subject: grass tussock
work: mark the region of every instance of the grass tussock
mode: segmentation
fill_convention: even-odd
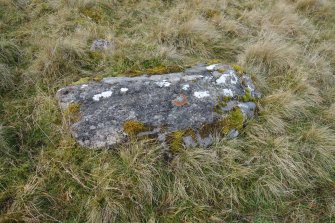
[[[57,1],[16,1],[2,0],[0,4],[0,216],[0,222],[240,222],[335,222],[335,120],[335,43],[335,3],[329,0],[235,1],[231,0],[187,1],[109,1],[105,0]],[[162,147],[150,138],[138,142],[134,139],[113,151],[93,151],[80,148],[70,135],[67,123],[76,119],[79,108],[75,104],[67,114],[61,114],[54,96],[57,90],[65,85],[91,80],[98,80],[105,76],[131,76],[143,73],[164,73],[207,61],[221,61],[233,64],[241,64],[246,72],[251,74],[263,96],[258,102],[259,113],[257,119],[248,122],[238,138],[230,141],[218,137],[209,150],[199,148],[178,150],[170,162],[165,161]],[[108,39],[113,46],[109,51],[91,51],[91,44],[95,39]],[[138,123],[128,123],[129,130],[144,128]]]

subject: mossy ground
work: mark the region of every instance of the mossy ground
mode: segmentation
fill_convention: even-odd
[[[330,0],[288,0],[270,1],[260,0],[158,1],[154,0],[120,1],[50,1],[19,1],[1,0],[0,5],[0,153],[0,222],[194,222],[334,222],[335,204],[334,194],[335,168],[335,82],[334,77],[335,67],[335,2]],[[259,112],[258,119],[249,123],[237,139],[226,141],[217,138],[215,143],[209,150],[195,149],[178,152],[170,163],[163,162],[160,146],[151,142],[143,141],[126,143],[115,151],[94,151],[80,148],[71,137],[54,96],[59,88],[84,78],[124,75],[129,71],[164,71],[169,67],[183,67],[187,64],[203,63],[214,58],[221,63],[238,64],[252,75],[264,97],[258,102]],[[93,39],[112,39],[115,46],[112,52],[91,53],[90,48]]]

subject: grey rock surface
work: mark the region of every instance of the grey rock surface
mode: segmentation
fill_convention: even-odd
[[[96,39],[98,40],[94,40],[91,46],[91,50],[96,51],[101,51],[109,49],[112,47],[112,43],[110,41],[103,39]]]
[[[71,105],[78,105],[80,111],[78,119],[70,124],[71,133],[80,145],[91,148],[110,148],[127,140],[129,136],[125,130],[125,123],[132,121],[148,127],[135,134],[139,137],[147,136],[156,138],[161,141],[165,141],[168,135],[175,131],[190,129],[195,132],[194,136],[185,135],[183,139],[185,146],[192,147],[198,145],[206,147],[212,143],[213,139],[212,133],[202,137],[199,132],[204,125],[211,124],[223,119],[232,109],[239,108],[243,114],[244,120],[254,117],[256,105],[253,101],[243,101],[239,99],[248,93],[255,98],[260,97],[250,77],[245,74],[240,74],[228,65],[215,64],[213,65],[198,65],[188,69],[183,72],[149,76],[145,75],[134,77],[113,77],[105,78],[101,81],[65,87],[59,90],[56,95],[63,111],[67,111]],[[229,101],[217,109],[217,105],[221,103],[222,97]],[[236,133],[230,134],[233,138]]]

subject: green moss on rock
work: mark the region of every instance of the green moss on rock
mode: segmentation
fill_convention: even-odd
[[[92,80],[90,77],[83,77],[85,78],[81,78],[77,81],[72,83],[74,85],[79,85],[87,83]]]
[[[208,65],[217,64],[221,63],[222,61],[219,59],[210,59],[212,60],[208,60],[206,64]]]
[[[162,65],[156,65],[158,66],[148,68],[143,70],[141,70],[135,69],[126,71],[126,74],[130,76],[137,76],[145,74],[152,75],[157,75],[161,74],[174,73],[183,71],[183,67],[175,65],[170,66]]]
[[[239,101],[244,102],[254,102],[256,100],[255,97],[254,98],[251,94],[251,91],[250,90],[246,88],[245,90],[245,94],[243,96],[239,96],[238,99]]]
[[[236,72],[237,74],[241,75],[246,72],[244,70],[241,66],[234,64],[236,65],[232,65],[232,67]]]
[[[150,75],[159,74],[164,74],[169,73],[180,72],[184,69],[180,66],[170,66],[160,65],[152,68],[148,68],[146,71],[146,73]]]
[[[88,83],[91,81],[100,81],[104,78],[103,77],[102,75],[98,75],[94,77],[85,77],[81,78],[77,81],[72,83],[72,85],[80,85]]]
[[[242,130],[244,121],[244,117],[242,112],[240,108],[238,107],[234,107],[227,115],[227,116],[215,122],[208,124],[203,125],[200,129],[199,133],[200,133],[201,137],[207,137],[209,134],[218,133],[222,136],[224,136],[228,134],[232,129],[241,130]]]
[[[219,114],[223,114],[222,108],[224,108],[231,99],[231,97],[227,96],[221,96],[223,97],[218,97],[218,102],[216,106],[214,106],[214,112],[218,113]]]
[[[222,127],[221,132],[225,135],[229,133],[231,129],[242,130],[244,121],[244,117],[242,112],[240,108],[238,107],[234,107],[230,112],[227,117],[225,117],[221,122],[220,120],[220,124]]]
[[[134,120],[128,120],[123,123],[123,127],[124,131],[125,132],[130,136],[136,136],[138,133],[143,132],[148,130],[148,128],[142,123],[138,121]]]
[[[184,147],[184,143],[183,138],[187,136],[191,136],[195,141],[196,137],[196,134],[194,130],[190,128],[191,129],[178,130],[173,132],[167,137],[167,141],[169,145],[170,149],[170,151],[174,154],[178,153],[182,151]]]

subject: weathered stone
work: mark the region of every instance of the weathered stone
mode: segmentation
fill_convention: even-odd
[[[73,102],[81,107],[79,117],[75,122],[70,124],[70,128],[74,137],[80,145],[91,148],[99,148],[112,147],[125,141],[133,135],[140,137],[155,137],[159,140],[164,142],[169,134],[178,131],[186,132],[182,139],[186,146],[191,147],[198,145],[206,147],[213,142],[212,131],[208,131],[209,125],[218,127],[217,123],[235,123],[233,122],[220,122],[233,110],[238,108],[243,114],[243,121],[254,116],[256,105],[252,100],[259,96],[251,79],[246,75],[238,75],[234,69],[227,65],[216,64],[211,66],[200,65],[187,69],[184,72],[150,76],[146,75],[135,77],[115,77],[105,78],[99,82],[92,82],[85,84],[70,86],[60,89],[57,94],[62,110],[66,111]],[[237,129],[228,135],[236,137]],[[218,132],[219,130],[228,126],[219,126]],[[246,98],[251,100],[246,102]],[[231,126],[232,130],[236,126]]]
[[[196,147],[197,145],[196,141],[194,140],[192,136],[188,135],[190,136],[187,136],[183,137],[183,142],[185,146],[185,147],[190,148]]]
[[[91,46],[91,50],[96,51],[101,51],[105,50],[110,49],[112,45],[110,41],[102,39],[96,39],[98,40],[94,40]]]
[[[227,134],[226,138],[229,139],[233,139],[237,137],[238,137],[239,133],[238,130],[234,129],[230,130],[231,131]]]

